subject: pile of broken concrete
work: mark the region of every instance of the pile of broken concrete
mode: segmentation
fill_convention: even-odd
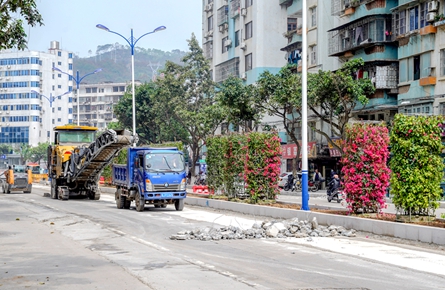
[[[344,227],[332,225],[326,226],[319,225],[315,216],[311,221],[294,219],[282,221],[265,221],[256,223],[249,229],[243,229],[235,226],[213,227],[207,227],[202,229],[198,229],[181,231],[174,235],[170,236],[170,239],[175,240],[185,240],[192,239],[205,241],[216,240],[250,239],[273,238],[284,238],[293,237],[297,238],[316,237],[332,237],[336,236],[355,237],[356,230],[351,229],[345,229]]]

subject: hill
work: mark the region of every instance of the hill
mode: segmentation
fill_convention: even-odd
[[[73,67],[74,75],[78,69],[81,77],[86,74],[99,68],[103,68],[101,72],[87,77],[82,83],[120,82],[131,81],[131,51],[129,45],[125,46],[117,44],[110,44],[98,46],[95,56],[84,58],[75,57],[73,61]],[[151,80],[156,71],[163,68],[166,61],[168,60],[179,63],[185,52],[178,50],[174,50],[167,52],[156,49],[147,49],[136,47],[134,55],[135,69],[135,79],[143,82],[147,82]]]

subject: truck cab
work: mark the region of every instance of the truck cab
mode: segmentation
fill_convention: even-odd
[[[129,148],[127,154],[127,165],[113,165],[113,184],[117,185],[116,200],[118,208],[129,208],[131,201],[135,201],[137,211],[143,211],[145,204],[153,204],[156,208],[165,207],[169,204],[174,204],[177,210],[182,210],[186,196],[186,168],[183,153],[174,147],[164,148]]]

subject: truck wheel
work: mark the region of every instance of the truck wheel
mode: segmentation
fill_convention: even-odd
[[[24,193],[31,193],[32,189],[32,184],[30,184],[27,189],[27,190],[24,191]]]
[[[176,200],[175,201],[175,209],[178,211],[182,211],[184,207],[184,199],[178,199]]]
[[[139,191],[137,191],[135,197],[135,203],[136,209],[139,213],[140,212],[144,211],[145,204],[145,200],[143,196],[142,197]]]
[[[99,200],[100,198],[100,193],[92,191],[88,194],[88,198],[92,200]]]
[[[131,200],[125,200],[124,207],[124,209],[130,209],[131,204]]]
[[[51,194],[50,194],[52,199],[57,199],[58,197],[58,192],[57,183],[55,178],[51,178]]]
[[[121,195],[122,190],[121,189],[117,189],[115,193],[115,199],[117,208],[120,209],[124,208],[125,203],[126,201],[126,197]]]

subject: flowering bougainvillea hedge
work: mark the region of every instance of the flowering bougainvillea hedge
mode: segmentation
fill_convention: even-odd
[[[386,190],[388,186],[390,177],[390,171],[387,166],[389,139],[388,129],[383,124],[377,125],[362,123],[357,123],[347,127],[346,132],[346,139],[342,161],[342,172],[344,175],[344,189],[349,210],[354,213],[363,212],[375,212],[380,213],[382,209],[386,207],[385,200]]]

